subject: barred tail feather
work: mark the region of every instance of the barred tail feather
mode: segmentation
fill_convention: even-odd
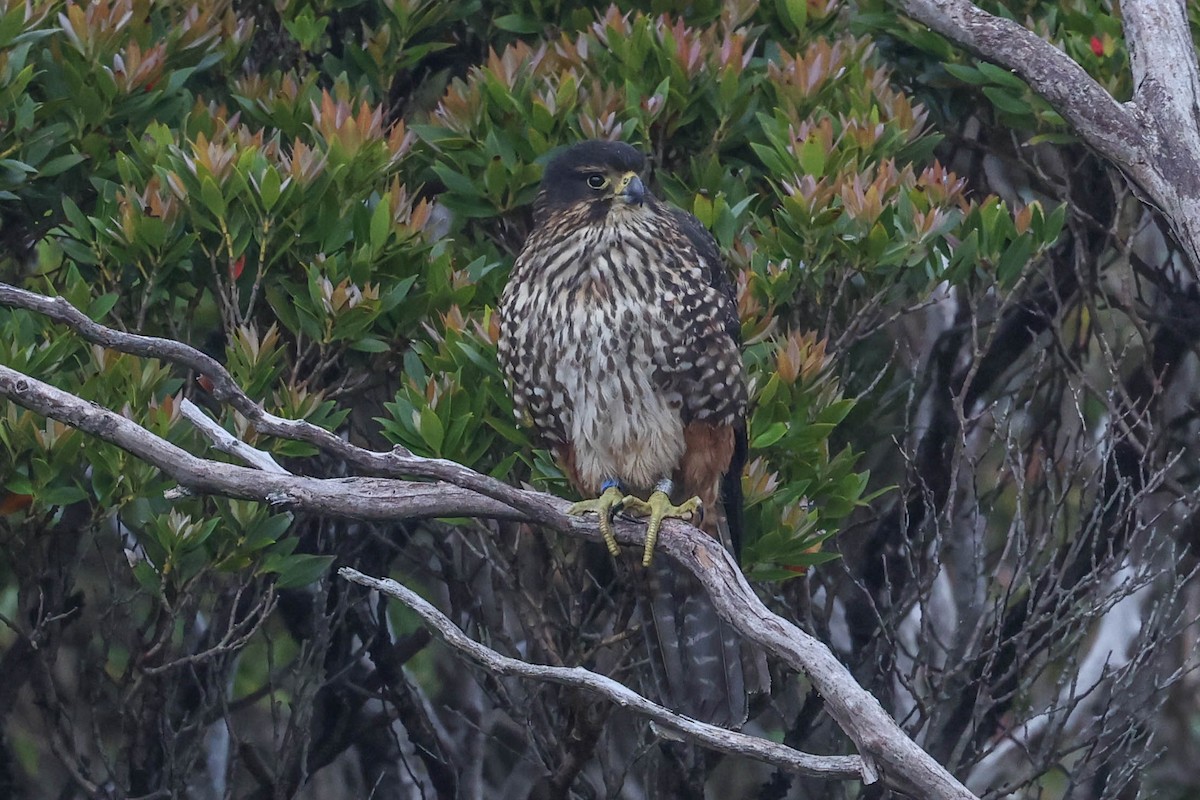
[[[763,654],[748,643],[743,643],[734,629],[720,619],[710,598],[694,576],[660,556],[646,574],[639,603],[639,612],[645,635],[654,699],[672,709],[696,719],[729,728],[739,728],[747,721],[750,696],[767,690],[769,684]]]

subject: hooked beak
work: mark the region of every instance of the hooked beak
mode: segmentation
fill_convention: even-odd
[[[646,189],[640,177],[635,174],[628,176],[623,182],[623,187],[619,194],[626,202],[637,205],[642,204],[646,196]]]

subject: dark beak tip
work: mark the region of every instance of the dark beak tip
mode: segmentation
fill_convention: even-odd
[[[624,198],[628,201],[633,203],[640,204],[644,201],[646,194],[645,186],[640,178],[635,176],[626,187],[623,193]]]

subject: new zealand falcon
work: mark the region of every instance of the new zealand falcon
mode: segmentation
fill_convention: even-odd
[[[659,526],[665,517],[688,518],[702,509],[701,527],[716,536],[740,522],[740,475],[745,452],[744,420],[747,398],[743,377],[735,293],[714,239],[695,217],[652,196],[641,179],[645,159],[637,149],[622,143],[588,140],[565,149],[547,165],[535,205],[535,225],[517,259],[500,305],[499,358],[512,389],[517,416],[534,427],[580,493],[595,499],[574,505],[573,513],[596,512],[610,552],[619,553],[610,520],[618,509],[649,517],[643,563],[650,566]],[[727,548],[737,546],[723,535]]]

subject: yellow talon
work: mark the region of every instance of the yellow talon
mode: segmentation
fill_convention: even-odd
[[[599,528],[610,553],[614,556],[618,556],[620,552],[615,536],[612,520],[613,515],[622,508],[626,500],[621,491],[616,487],[609,487],[598,498],[575,503],[568,508],[567,513],[576,516],[591,512],[597,513],[599,520]]]
[[[647,567],[651,565],[659,531],[664,519],[673,518],[688,520],[701,508],[699,497],[694,497],[676,506],[671,504],[668,495],[662,491],[656,489],[646,501],[633,496],[628,496],[623,499],[623,508],[630,513],[641,516],[649,516],[643,559],[643,566]]]

